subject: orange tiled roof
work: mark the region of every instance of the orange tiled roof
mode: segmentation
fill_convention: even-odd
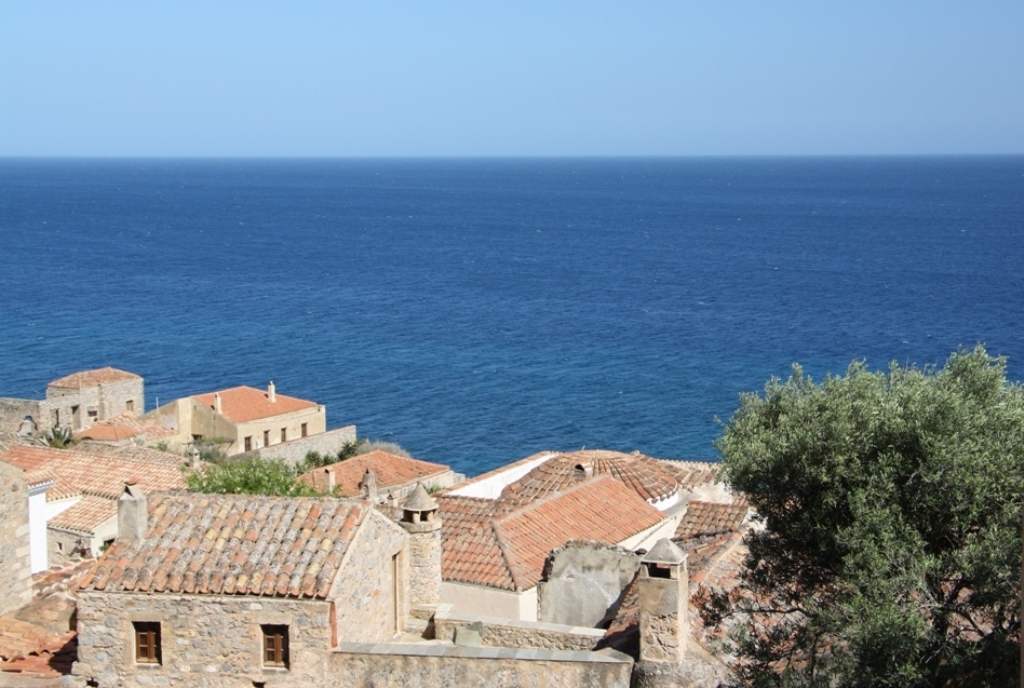
[[[110,456],[99,457],[74,450],[62,450],[33,446],[16,446],[1,456],[0,459],[31,473],[44,468],[58,478],[56,484],[47,491],[47,502],[82,495],[91,495],[116,500],[120,495],[126,480],[135,478],[142,489],[148,491],[181,489],[185,486],[179,466],[181,458],[157,451],[167,458],[160,461]]]
[[[245,386],[240,386],[220,391],[196,395],[191,398],[213,409],[215,404],[214,395],[220,394],[222,415],[232,422],[239,423],[267,418],[317,406],[317,403],[275,393],[275,402],[270,401],[267,391]]]
[[[416,482],[427,482],[430,477],[444,474],[451,470],[448,466],[432,463],[375,450],[304,473],[299,479],[318,488],[324,488],[325,470],[333,473],[336,486],[343,495],[354,496],[359,494],[359,485],[367,469],[373,471],[378,489],[386,489]]]
[[[438,514],[442,522],[442,536],[445,541],[452,540],[468,532],[478,530],[491,520],[512,511],[517,507],[517,503],[507,500],[494,500],[482,498],[449,495],[442,492],[433,497],[438,504]]]
[[[117,501],[111,499],[86,495],[68,509],[49,519],[47,525],[83,533],[90,533],[108,520],[117,515]]]
[[[540,581],[545,561],[550,551],[573,539],[585,539],[617,544],[662,522],[662,514],[622,483],[608,476],[600,476],[491,520],[480,528],[444,542],[442,559],[443,577],[447,580],[471,583],[518,591],[529,590]]]
[[[351,540],[372,507],[358,501],[327,498],[288,498],[245,495],[150,495],[149,500],[149,529],[145,538],[137,541],[117,540],[79,581],[80,589],[91,590],[275,596],[306,598],[326,598]]]
[[[37,625],[8,616],[2,616],[0,620],[0,670],[6,675],[16,675],[29,678],[55,678],[70,674],[72,664],[77,658],[77,634],[73,631],[62,634],[57,634]]]
[[[659,462],[671,472],[683,489],[690,490],[719,480],[720,464],[713,462],[707,462],[687,460],[671,460],[663,459]]]
[[[75,437],[81,439],[90,439],[98,441],[118,441],[145,434],[150,441],[155,438],[171,436],[177,434],[175,430],[166,426],[158,420],[152,419],[139,419],[133,412],[127,411],[117,416],[97,422],[90,428],[76,432]]]
[[[67,389],[76,389],[137,379],[142,379],[139,375],[111,367],[106,367],[97,369],[77,372],[50,382],[48,387]]]
[[[505,487],[501,497],[525,501],[540,498],[552,492],[562,490],[587,477],[588,472],[594,475],[608,474],[630,487],[645,500],[661,500],[677,492],[679,485],[672,471],[663,462],[635,452],[631,454],[605,450],[583,450],[576,452],[559,454],[539,465],[521,478]]]
[[[731,533],[739,530],[749,511],[749,507],[746,501],[742,499],[738,499],[730,503],[720,503],[701,501],[691,501],[673,537],[685,540],[702,537],[707,537],[725,533]]]

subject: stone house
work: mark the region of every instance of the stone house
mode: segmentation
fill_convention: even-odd
[[[32,540],[32,571],[36,572],[56,564],[64,564],[75,559],[97,557],[117,536],[117,499],[126,480],[133,479],[142,487],[153,490],[183,489],[184,483],[180,467],[180,457],[139,447],[129,447],[98,454],[75,450],[59,450],[35,446],[14,446],[0,457],[0,461],[16,466],[31,475],[49,475],[49,481],[39,484],[46,487],[45,492],[34,495],[33,514],[38,514]]]
[[[199,440],[222,439],[226,442],[225,450],[228,455],[235,455],[322,433],[326,431],[326,410],[322,404],[276,393],[274,382],[270,382],[266,390],[243,386],[178,399],[162,406],[147,414],[147,418],[156,419],[177,431],[172,443],[177,447]]]
[[[68,427],[75,431],[89,428],[98,422],[126,412],[143,413],[145,408],[144,385],[143,379],[136,374],[110,367],[78,372],[50,382],[46,390],[46,398],[42,401],[10,398],[0,398],[0,431],[28,434],[41,431],[51,427]]]
[[[312,485],[323,491],[335,490],[343,496],[360,496],[378,504],[386,503],[395,506],[413,491],[418,484],[433,488],[447,488],[458,483],[464,477],[452,471],[449,466],[419,460],[393,454],[379,450],[375,450],[310,471],[300,476],[299,480]]]
[[[209,685],[320,685],[326,654],[345,642],[383,643],[402,633],[409,610],[409,534],[366,502],[328,498],[286,498],[234,495],[145,494],[128,485],[118,502],[120,536],[79,583],[78,622],[80,637],[79,662],[74,672],[94,686],[130,686],[160,684]]]
[[[22,469],[0,460],[0,580],[4,581],[5,589],[0,598],[0,616],[29,602],[32,594],[30,546],[30,532],[28,482]]]
[[[623,483],[607,474],[586,479],[570,487],[521,504],[513,500],[490,500],[446,494],[438,496],[439,512],[443,523],[442,598],[457,610],[527,621],[538,621],[538,585],[541,581],[545,563],[551,551],[574,539],[583,539],[621,546],[630,550],[645,547],[672,533],[675,523]]]

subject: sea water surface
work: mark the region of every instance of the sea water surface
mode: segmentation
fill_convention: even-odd
[[[144,375],[148,407],[188,394],[243,384],[261,387],[274,379],[279,393],[325,402],[330,426],[356,423],[362,436],[397,441],[417,456],[475,474],[543,449],[612,448],[671,458],[716,459],[713,441],[744,391],[755,391],[798,361],[815,377],[843,371],[852,359],[939,366],[955,348],[983,342],[992,353],[1008,356],[1010,377],[1024,378],[1024,157],[952,158],[433,160],[0,160],[0,395],[42,398],[47,381],[79,369],[111,365]]]

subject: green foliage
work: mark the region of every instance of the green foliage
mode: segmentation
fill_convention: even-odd
[[[355,455],[364,454],[373,451],[382,451],[391,454],[408,458],[412,458],[410,453],[398,444],[393,442],[374,440],[364,441],[356,448]]]
[[[300,474],[309,470],[330,465],[342,461],[346,460],[360,453],[359,449],[368,442],[365,440],[355,440],[357,441],[347,442],[335,454],[321,454],[316,451],[308,451],[303,461],[302,467],[299,471]]]
[[[740,587],[731,595],[712,595],[701,610],[706,622],[731,630],[727,644],[738,656],[741,679],[755,686],[1015,686],[1019,667],[1022,492],[1024,488],[1024,390],[1005,379],[1005,363],[979,347],[954,353],[939,371],[891,365],[887,373],[869,371],[863,363],[853,362],[843,377],[830,376],[817,385],[796,365],[788,381],[770,380],[763,394],[745,394],[717,443],[729,482],[748,497],[766,526],[748,537],[750,552]]]
[[[60,449],[68,448],[78,443],[74,438],[74,432],[70,427],[64,426],[55,426],[43,432],[36,440],[36,443],[41,446],[46,446],[51,448]]]
[[[234,461],[229,460],[218,463],[211,463],[197,470],[185,468],[185,479],[188,489],[194,492],[220,494],[246,494],[292,496],[313,496],[322,494],[311,486],[296,480],[298,472],[280,459],[262,459],[255,456]]]
[[[230,438],[216,437],[195,440],[193,443],[194,448],[199,452],[199,458],[204,461],[212,463],[222,462],[228,458],[226,449],[232,442]]]

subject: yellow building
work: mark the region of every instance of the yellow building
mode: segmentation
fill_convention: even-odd
[[[228,443],[225,450],[229,456],[322,433],[326,430],[326,412],[324,406],[315,402],[277,394],[274,383],[270,382],[266,391],[244,386],[182,398],[160,407],[147,415],[158,417],[164,424],[177,429],[176,443],[183,445],[189,442],[221,438]]]

